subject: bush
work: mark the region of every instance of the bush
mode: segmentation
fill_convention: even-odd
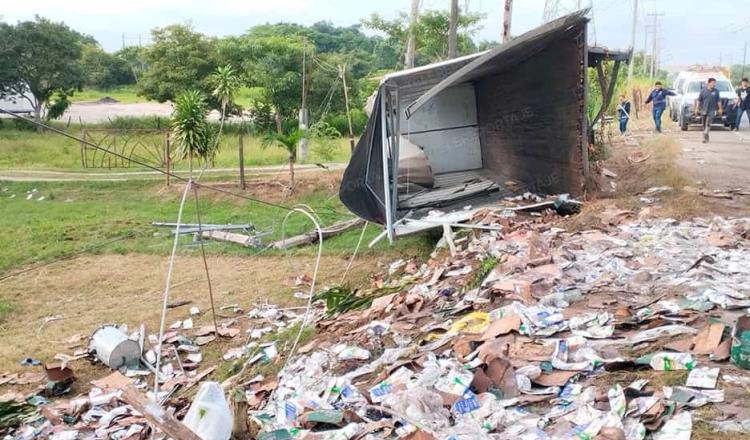
[[[37,127],[36,126],[31,120],[25,119],[14,118],[13,120],[15,127],[18,130],[29,131],[36,131]]]
[[[324,119],[326,123],[333,127],[342,135],[348,135],[349,132],[347,114],[341,113],[339,114],[330,115]],[[368,119],[366,113],[359,109],[351,109],[352,124],[352,128],[355,135],[360,135],[364,130]]]
[[[340,133],[333,127],[324,121],[319,121],[311,126],[309,130],[310,143],[311,145],[310,149],[314,157],[320,161],[329,162],[334,159],[337,148],[336,139],[340,138]]]
[[[169,118],[157,116],[146,116],[142,117],[126,116],[117,116],[106,123],[105,122],[101,128],[121,129],[157,129],[161,130],[170,128],[170,122]]]

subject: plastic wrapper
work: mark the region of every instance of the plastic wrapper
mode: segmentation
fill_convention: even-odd
[[[610,406],[610,413],[615,415],[622,419],[627,411],[627,404],[626,400],[625,395],[622,388],[619,384],[617,384],[610,388],[608,392],[608,399]]]
[[[203,382],[183,421],[184,424],[204,440],[228,440],[232,432],[232,418],[229,406],[225,399],[223,389],[219,383],[213,382]]]
[[[337,354],[337,358],[340,360],[369,360],[371,355],[369,351],[358,347],[346,346],[336,346],[332,351]]]
[[[720,370],[719,368],[713,368],[703,367],[701,368],[693,368],[688,375],[686,382],[687,387],[707,389],[712,389],[716,388]]]
[[[575,335],[593,339],[603,339],[610,338],[614,332],[614,325],[608,325],[612,318],[610,313],[606,312],[598,314],[589,313],[573,317],[569,319],[569,324],[571,332]]]
[[[695,367],[695,362],[691,354],[684,353],[661,352],[652,355],[648,363],[654,370],[663,371],[690,370]]]
[[[450,414],[443,406],[443,401],[441,396],[437,393],[422,387],[415,387],[404,391],[386,396],[383,401],[383,405],[408,418],[408,421],[414,421],[422,426],[426,426],[433,430],[448,426]]]
[[[692,431],[692,416],[690,412],[682,411],[666,422],[653,436],[653,440],[690,440]]]

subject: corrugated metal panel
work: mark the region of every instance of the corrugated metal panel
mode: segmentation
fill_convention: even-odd
[[[573,28],[583,26],[588,20],[586,16],[588,9],[580,11],[560,18],[526,33],[471,61],[445,78],[413,102],[404,107],[408,117],[448,87],[467,82],[492,74],[498,73],[505,69],[533,56],[563,34]],[[549,76],[554,75],[555,71],[547,70],[543,73]]]

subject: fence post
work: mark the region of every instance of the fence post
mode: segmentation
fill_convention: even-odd
[[[170,186],[170,167],[171,163],[170,152],[169,134],[165,132],[164,151],[164,159],[167,173],[165,174],[166,178],[166,186]]]
[[[246,190],[245,174],[244,161],[244,146],[243,133],[241,132],[239,133],[238,142],[239,161],[240,179],[240,187],[243,191]]]
[[[86,134],[85,130],[81,130],[80,152],[81,160],[81,164],[82,168],[86,168],[86,157],[84,140],[86,136]]]

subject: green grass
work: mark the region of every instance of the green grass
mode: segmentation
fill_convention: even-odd
[[[168,255],[172,243],[167,230],[158,231],[149,224],[154,221],[175,221],[181,194],[178,188],[165,189],[161,182],[129,181],[125,182],[0,182],[0,211],[2,215],[0,232],[0,273],[7,272],[14,268],[48,261],[70,253],[89,249],[109,240],[131,234],[132,238],[107,245],[90,252],[133,253]],[[228,196],[220,196],[202,191],[201,202],[202,219],[204,223],[254,223],[257,229],[272,233],[268,240],[281,237],[281,222],[287,211]],[[339,202],[334,189],[320,191],[286,201],[285,206],[304,202],[315,209],[325,225],[352,217]],[[388,247],[386,239],[373,249],[368,249],[365,245],[381,231],[378,227],[370,226],[361,250],[362,254],[381,255],[385,252],[393,252],[393,256],[407,253],[417,256],[424,256],[431,250],[432,242],[424,236],[415,236],[397,241],[395,246]],[[362,230],[356,229],[324,241],[325,254],[349,255],[353,250]],[[207,247],[208,253],[224,255],[252,255],[259,251],[229,244],[211,242]],[[288,220],[287,236],[308,231],[313,227],[303,215],[294,215]],[[192,198],[186,205],[182,222],[195,222],[195,204]],[[200,249],[191,245],[192,237],[184,237],[180,251],[186,254],[196,254]],[[318,250],[312,246],[295,250],[292,254],[311,255]],[[38,190],[32,200],[26,200],[27,191]],[[45,196],[43,201],[36,201],[41,196]]]
[[[43,169],[82,170],[80,144],[76,141],[54,133],[40,133],[12,128],[8,122],[0,129],[0,169]],[[260,136],[246,136],[244,140],[245,158],[245,165],[249,167],[256,166],[281,165],[287,163],[287,154],[283,149],[273,146],[262,148]],[[230,133],[223,136],[213,166],[219,168],[233,168],[238,166],[238,135]],[[313,143],[310,148],[311,152],[304,163],[329,162],[347,162],[350,155],[348,141],[342,138],[329,141],[331,145],[331,158],[316,153],[318,147]],[[133,152],[134,157],[146,159],[149,164],[157,165],[156,159],[151,150],[138,145]],[[97,152],[88,157],[99,158],[93,160],[100,165],[117,167],[115,158],[102,160],[102,152]],[[155,135],[148,138],[148,142],[161,146],[163,137]],[[188,169],[187,160],[179,160],[174,163],[175,169]],[[77,129],[69,129],[70,134],[80,137],[82,133]],[[126,155],[131,155],[128,148]],[[122,146],[122,141],[117,143]]]
[[[137,95],[135,85],[125,86],[116,87],[110,90],[85,89],[82,91],[75,93],[71,100],[73,102],[96,101],[105,97],[110,97],[122,103],[136,103],[147,102],[146,98]]]

